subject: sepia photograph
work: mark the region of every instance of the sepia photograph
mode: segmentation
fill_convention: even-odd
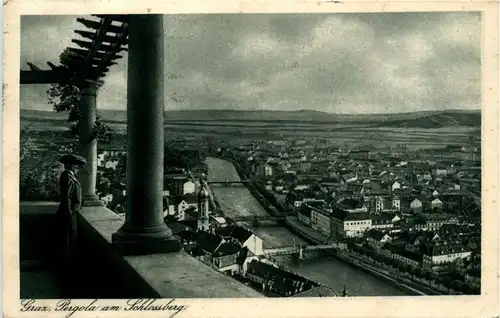
[[[70,312],[104,310],[97,299],[123,299],[121,309],[136,311],[170,311],[172,317],[185,310],[181,299],[274,298],[354,298],[404,296],[480,297],[484,292],[484,148],[499,146],[484,144],[483,65],[484,14],[480,11],[402,12],[339,12],[140,14],[101,14],[20,15],[19,92],[19,151],[18,274],[20,311],[54,311]],[[58,300],[50,307],[38,306],[37,300]]]

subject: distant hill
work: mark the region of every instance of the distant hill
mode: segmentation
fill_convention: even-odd
[[[438,113],[424,115],[414,118],[391,120],[380,123],[379,126],[388,127],[419,128],[432,128],[455,127],[481,127],[481,115],[480,111],[474,112],[443,111]]]
[[[456,110],[436,111],[427,111],[404,113],[382,114],[335,114],[323,112],[306,110],[296,111],[275,111],[231,110],[177,110],[165,112],[165,122],[184,122],[203,121],[212,122],[231,121],[246,122],[309,123],[336,123],[372,125],[380,127],[436,128],[447,127],[481,127],[481,110],[467,111]],[[66,121],[67,114],[53,112],[21,109],[21,119],[28,120],[37,120]],[[126,112],[119,110],[99,110],[98,113],[105,122],[119,122],[124,123],[126,119]]]

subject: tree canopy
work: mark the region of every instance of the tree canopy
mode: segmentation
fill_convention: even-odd
[[[55,84],[51,84],[47,92],[49,105],[50,103],[53,107],[54,111],[59,112],[68,111],[68,122],[70,125],[70,132],[75,137],[79,137],[80,117],[80,104],[81,96],[80,87],[74,83],[57,83]],[[110,127],[103,123],[98,115],[94,126],[94,130],[92,135],[92,139],[98,139],[105,142],[109,140],[112,136]]]

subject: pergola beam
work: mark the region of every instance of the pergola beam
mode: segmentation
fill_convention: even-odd
[[[106,68],[111,64],[114,56],[123,49],[122,45],[124,44],[128,36],[128,22],[123,22],[122,29],[121,33],[117,34],[115,42],[110,44],[108,51],[102,59],[102,63],[98,67],[97,72],[100,73],[100,72],[105,73],[107,72]]]
[[[81,23],[82,24],[86,27],[91,29],[98,30],[101,26],[101,22],[90,20],[85,19],[81,18],[77,18],[77,22]],[[121,26],[110,25],[108,29],[108,32],[116,33],[120,33],[121,31]],[[107,15],[100,19],[107,19],[108,17]],[[111,18],[110,18],[112,20],[116,20]]]
[[[86,41],[72,38],[72,42],[83,48],[67,48],[61,55],[59,61],[62,66],[57,66],[50,62],[46,62],[52,70],[43,70],[31,63],[27,63],[31,71],[21,71],[21,84],[47,84],[67,82],[74,80],[84,82],[88,80],[94,81],[98,80],[102,77],[109,71],[109,67],[116,64],[115,60],[122,58],[119,52],[129,50],[126,46],[128,37],[128,17],[123,15],[93,15],[102,21],[97,21],[81,18],[77,18],[77,22],[96,32],[81,30],[76,30],[75,33],[91,41]],[[115,21],[120,22],[122,25],[113,25]]]
[[[96,33],[94,32],[87,31],[81,30],[75,30],[74,32],[82,37],[86,39],[92,40],[96,37]],[[112,36],[107,34],[102,36],[102,43],[112,43],[116,42],[117,38],[116,36]]]
[[[27,62],[28,66],[30,67],[31,71],[41,71],[41,69],[35,65],[29,62]]]

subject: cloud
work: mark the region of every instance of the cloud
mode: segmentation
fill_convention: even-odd
[[[247,60],[251,60],[263,58],[275,58],[279,57],[281,52],[282,48],[279,42],[273,39],[270,35],[266,34],[262,34],[258,35],[251,35],[246,37],[242,39],[238,46],[234,47],[234,54],[239,55],[242,59]]]
[[[365,13],[361,14],[312,14],[290,15],[279,14],[219,15],[165,15],[165,109],[276,109],[289,110],[308,109],[344,113],[369,113],[414,111],[424,109],[476,109],[480,107],[481,26],[479,13]],[[22,22],[22,60],[43,63],[48,60],[55,60],[64,47],[68,45],[75,25],[73,17],[56,18],[36,17]],[[113,67],[99,95],[98,108],[125,109],[126,105],[126,57]],[[22,88],[21,108],[45,108],[43,89],[32,86]],[[56,28],[66,31],[53,33]]]

